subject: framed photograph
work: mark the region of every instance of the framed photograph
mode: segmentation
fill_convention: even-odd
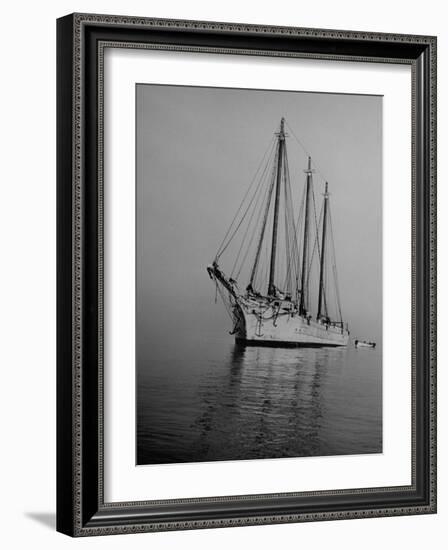
[[[57,530],[72,536],[81,536],[431,513],[436,513],[436,37],[83,14],[72,14],[57,20],[58,150],[58,413]]]

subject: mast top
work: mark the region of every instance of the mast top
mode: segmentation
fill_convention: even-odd
[[[305,173],[309,175],[316,171],[311,168],[311,156],[308,156],[308,166],[306,170],[304,170]]]
[[[328,190],[328,182],[325,182],[325,189],[324,198],[328,198],[329,195]]]
[[[278,133],[276,134],[279,138],[280,140],[284,141],[286,136],[284,127],[285,125],[285,119],[283,116],[281,119],[280,125],[280,129]]]

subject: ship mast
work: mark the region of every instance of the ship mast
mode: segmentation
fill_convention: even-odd
[[[269,188],[263,219],[262,226],[258,242],[254,263],[252,267],[249,283],[247,288],[253,290],[253,286],[255,277],[258,267],[266,228],[267,224],[267,220],[269,213],[271,202],[274,185],[274,174],[272,177],[272,181]]]
[[[305,206],[304,236],[303,243],[302,263],[301,284],[301,293],[299,311],[301,315],[305,315],[307,312],[308,292],[307,283],[308,280],[307,265],[308,240],[309,236],[309,216],[312,180],[311,157],[308,157],[308,168],[304,171],[307,175],[306,189]]]
[[[280,199],[280,195],[281,179],[283,158],[284,154],[285,140],[284,125],[285,119],[282,117],[278,137],[278,145],[277,166],[276,185],[273,222],[272,240],[270,266],[268,290],[268,295],[273,296],[275,295],[275,286],[274,282],[275,276],[276,252],[277,244],[278,218]]]
[[[328,192],[328,182],[326,182],[325,185],[324,202],[322,239],[321,246],[320,269],[319,289],[318,306],[317,319],[320,319],[322,315],[322,302],[325,302],[324,289],[324,281],[325,259],[326,236],[327,226],[327,215],[329,195]]]

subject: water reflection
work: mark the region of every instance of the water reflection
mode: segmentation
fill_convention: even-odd
[[[371,370],[359,369],[359,360],[350,349],[326,348],[292,348],[246,347],[240,344],[228,345],[221,361],[211,360],[207,353],[197,354],[187,367],[184,362],[168,362],[163,369],[151,368],[145,369],[140,378],[138,401],[138,463],[155,463],[313,456],[370,452],[381,452],[381,374],[379,354],[370,356]]]

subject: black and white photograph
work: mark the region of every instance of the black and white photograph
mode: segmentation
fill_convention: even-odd
[[[397,543],[405,550],[440,550],[448,525],[447,427],[448,349],[444,344],[448,298],[448,219],[443,210],[448,201],[448,107],[448,39],[445,4],[438,0],[416,3],[380,0],[368,7],[356,0],[266,1],[97,0],[38,2],[5,2],[2,33],[2,184],[2,382],[2,548],[10,550],[168,550],[340,550],[388,550]]]
[[[383,452],[382,381],[382,96],[374,95],[184,86],[137,83],[136,92],[136,465],[375,454]]]

